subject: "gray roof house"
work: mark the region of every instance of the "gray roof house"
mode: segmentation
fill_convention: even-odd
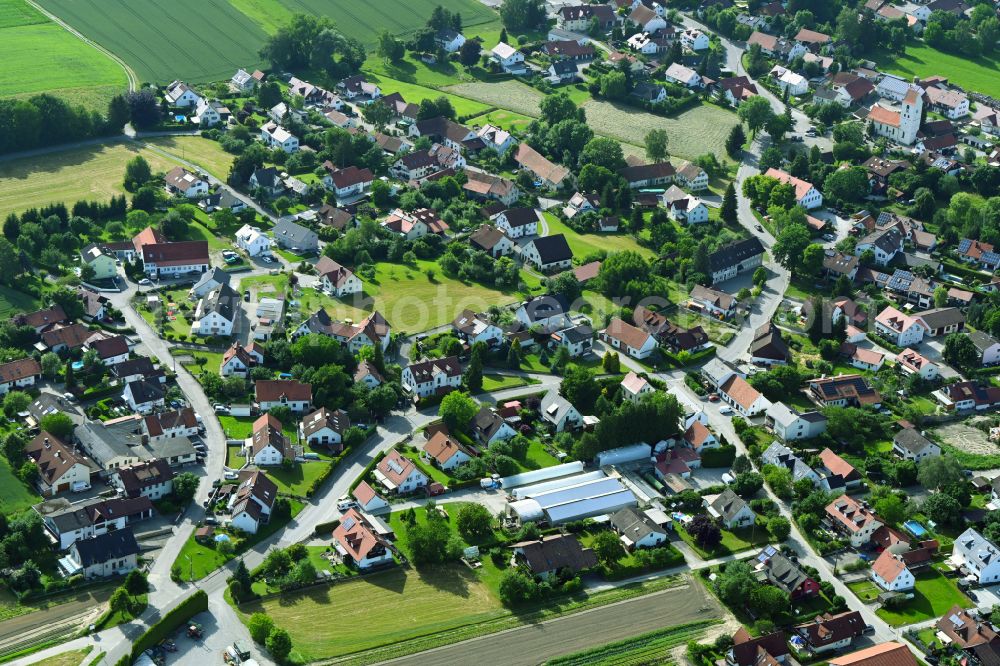
[[[582,416],[572,404],[553,389],[546,393],[541,402],[540,411],[543,420],[554,426],[557,432],[561,432],[567,429],[574,429],[582,423]]]
[[[704,496],[703,503],[711,517],[718,518],[725,528],[730,529],[749,526],[755,523],[756,516],[747,503],[731,489],[727,489],[717,496]]]
[[[977,349],[981,366],[993,366],[1000,362],[1000,341],[983,331],[977,330],[967,334]]]
[[[303,226],[289,220],[284,220],[277,223],[273,228],[272,233],[276,242],[280,247],[301,252],[315,252],[318,248],[318,237],[317,233]]]
[[[914,428],[902,428],[895,436],[893,440],[893,452],[905,459],[917,462],[924,459],[941,455],[941,450],[939,446]]]
[[[200,298],[213,289],[220,286],[230,284],[231,274],[215,266],[214,268],[201,274],[199,280],[194,284],[190,290],[190,295],[196,298]]]
[[[69,554],[59,561],[60,567],[67,575],[82,574],[87,578],[103,577],[124,574],[136,568],[140,549],[130,526],[90,538],[75,541],[70,548]]]
[[[765,412],[765,425],[773,431],[777,437],[783,441],[791,441],[816,437],[826,431],[827,423],[826,417],[818,411],[801,412],[781,402],[774,402]]]
[[[761,459],[764,464],[788,469],[791,473],[794,482],[804,478],[810,479],[814,484],[818,482],[819,478],[816,472],[798,457],[787,447],[775,440],[762,455]]]
[[[713,386],[717,388],[723,384],[734,375],[738,375],[745,378],[745,374],[734,367],[725,361],[717,357],[713,357],[702,367],[701,372],[702,376]]]
[[[632,507],[627,507],[617,511],[610,516],[610,524],[628,550],[637,548],[652,547],[664,543],[667,539],[667,532],[642,512]]]

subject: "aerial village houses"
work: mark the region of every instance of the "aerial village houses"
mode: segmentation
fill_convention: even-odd
[[[457,388],[461,385],[462,373],[461,367],[456,357],[427,360],[412,364],[403,369],[401,377],[401,383],[404,390],[416,397],[423,398]]]
[[[311,384],[303,383],[293,380],[258,380],[254,383],[256,403],[261,412],[266,412],[273,407],[286,406],[296,413],[303,413],[309,410],[312,404],[312,389]]]
[[[377,464],[374,471],[375,476],[378,481],[388,492],[398,494],[408,494],[416,491],[426,486],[429,482],[428,477],[415,466],[413,462],[392,448]]]
[[[28,357],[23,359],[0,364],[0,395],[6,395],[9,391],[34,386],[36,380],[41,380],[42,371],[39,362],[33,358]]]
[[[391,545],[363,515],[352,508],[343,515],[332,535],[337,552],[347,562],[362,571],[394,563]]]
[[[263,414],[254,421],[251,436],[246,443],[246,458],[253,464],[259,466],[272,466],[279,465],[286,459],[290,460],[294,458],[294,453],[289,439],[282,431],[282,424],[278,419],[269,414]]]

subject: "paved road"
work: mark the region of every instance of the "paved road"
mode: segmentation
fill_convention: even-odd
[[[698,583],[660,592],[531,625],[497,633],[385,662],[401,666],[448,666],[468,662],[473,654],[476,663],[530,666],[557,657],[674,625],[722,616],[723,611]]]

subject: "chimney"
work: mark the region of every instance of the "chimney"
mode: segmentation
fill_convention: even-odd
[[[51,448],[50,442],[48,437],[47,437],[45,438],[44,439],[44,448],[47,449]]]

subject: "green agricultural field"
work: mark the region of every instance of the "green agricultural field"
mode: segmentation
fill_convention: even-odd
[[[113,196],[125,192],[122,184],[126,162],[138,155],[145,157],[154,171],[167,171],[175,165],[172,161],[151,151],[124,144],[95,146],[9,161],[0,164],[0,218],[10,213],[64,201],[69,206],[81,199],[105,202]]]
[[[142,80],[163,84],[176,79],[198,82],[227,79],[239,68],[251,70],[264,64],[258,53],[266,38],[298,13],[327,16],[345,33],[372,47],[380,30],[387,29],[396,34],[407,34],[424,25],[436,5],[442,4],[461,13],[464,26],[491,29],[498,25],[498,15],[476,0],[384,0],[376,3],[360,4],[342,0],[176,0],[168,4],[151,0],[40,0],[45,8],[129,63]],[[30,49],[21,57],[37,66],[39,50]],[[6,70],[20,73],[34,68],[14,67]],[[188,16],[198,16],[198,21],[188,20]],[[0,27],[10,21],[0,18]]]
[[[141,80],[163,84],[176,79],[199,82],[227,79],[239,68],[251,70],[263,64],[257,52],[267,36],[256,22],[225,0],[176,0],[166,3],[150,0],[42,0],[41,5],[130,64]]]
[[[265,33],[273,34],[293,17],[294,12],[280,2],[273,0],[229,0],[230,4],[255,22]]]
[[[907,46],[905,55],[894,57],[887,53],[876,59],[880,69],[908,78],[915,76],[923,77],[938,75],[948,78],[951,82],[961,86],[968,91],[975,91],[1000,98],[1000,60],[983,57],[973,59],[946,53],[922,43],[912,43]]]
[[[92,109],[104,111],[110,96],[125,89],[127,82],[124,70],[110,58],[48,19],[23,0],[0,0],[0,61],[5,64],[0,70],[0,96],[23,96],[46,92],[65,98],[74,103],[81,103]]]
[[[476,0],[378,0],[374,2],[359,3],[348,0],[276,0],[294,12],[326,16],[332,19],[341,31],[371,46],[375,44],[378,32],[384,29],[396,34],[410,33],[425,25],[434,8],[439,5],[461,14],[463,28],[481,26],[498,22],[498,14]],[[243,5],[246,0],[239,0],[236,4]],[[259,0],[256,4],[265,4]]]
[[[672,117],[663,117],[606,101],[592,99],[583,104],[588,123],[596,133],[614,138],[622,142],[636,146],[643,146],[646,134],[653,129],[666,129],[669,139],[668,150],[672,156],[689,159],[708,153],[713,153],[725,160],[725,142],[732,127],[738,123],[737,115],[713,105],[702,104]]]

